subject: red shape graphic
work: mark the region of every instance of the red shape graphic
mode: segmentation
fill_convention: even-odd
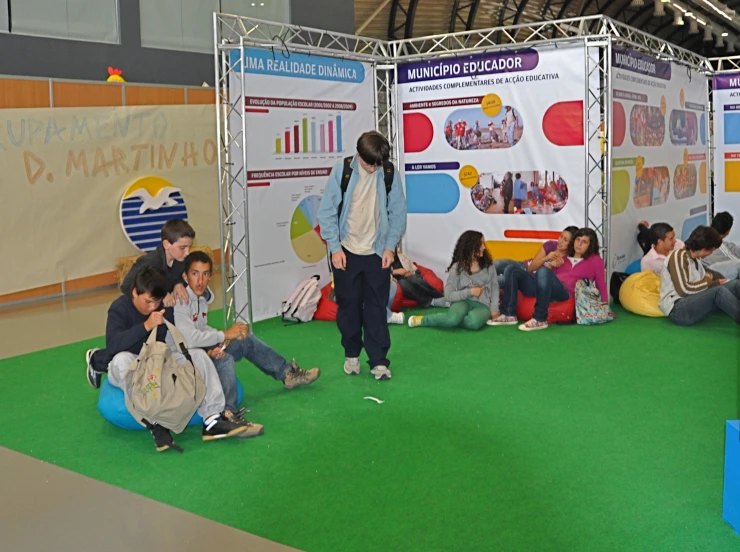
[[[583,116],[583,101],[569,101],[556,103],[550,106],[547,110],[543,118],[542,125],[543,131],[547,139],[556,146],[584,146],[583,127],[584,123]]]
[[[434,133],[432,122],[426,115],[419,113],[406,113],[403,115],[404,153],[416,153],[421,152],[428,148],[432,141]]]
[[[557,240],[562,232],[552,231],[524,230],[505,230],[504,235],[506,238],[515,239],[534,239]]]
[[[623,105],[619,102],[613,102],[613,146],[618,147],[622,145],[626,134],[626,116]]]

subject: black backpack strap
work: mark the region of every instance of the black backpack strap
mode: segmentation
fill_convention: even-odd
[[[392,162],[388,161],[383,163],[384,178],[386,194],[388,195],[391,190],[394,177],[394,166]]]
[[[342,178],[340,183],[341,197],[337,213],[339,218],[342,210],[344,197],[353,171],[351,164],[353,156],[348,157],[344,158],[344,162]]]

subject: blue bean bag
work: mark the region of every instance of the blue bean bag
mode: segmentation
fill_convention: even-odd
[[[625,271],[626,274],[631,275],[636,273],[641,272],[641,260],[643,259],[638,259],[629,265],[628,265]]]
[[[106,377],[101,386],[98,403],[98,409],[103,418],[114,425],[127,430],[144,430],[147,429],[135,421],[126,407],[124,394],[123,390],[112,385]],[[188,424],[190,426],[201,425],[203,421],[200,415],[196,412]],[[243,400],[244,392],[243,386],[237,377],[237,391],[239,404]]]

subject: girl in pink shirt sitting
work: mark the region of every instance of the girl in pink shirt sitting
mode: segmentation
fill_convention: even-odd
[[[567,256],[552,263],[550,268],[543,266],[539,267],[533,278],[523,269],[508,269],[504,285],[504,297],[502,303],[502,314],[489,325],[510,325],[519,323],[516,318],[517,292],[521,291],[523,295],[536,298],[533,318],[519,327],[523,332],[548,328],[547,316],[550,303],[565,301],[574,295],[576,282],[585,278],[594,282],[604,302],[608,302],[608,294],[606,285],[604,263],[598,253],[599,245],[597,235],[592,229],[584,228],[577,231],[569,244]]]

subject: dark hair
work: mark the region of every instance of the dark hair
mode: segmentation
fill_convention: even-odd
[[[722,245],[722,239],[716,229],[708,226],[701,225],[695,228],[685,243],[686,248],[690,251],[695,251],[715,249]]]
[[[520,179],[521,178],[521,174],[520,173],[516,173],[515,176],[516,179]]]
[[[583,256],[583,259],[586,259],[592,255],[598,253],[599,249],[599,245],[598,238],[594,230],[590,228],[581,228],[575,232],[568,246],[568,256],[575,257],[575,252],[574,245],[577,238],[583,236],[588,237],[590,242],[587,250]]]
[[[161,230],[161,240],[170,242],[172,244],[183,238],[188,238],[195,239],[195,231],[185,220],[179,219],[171,219],[166,221]]]
[[[149,293],[153,299],[158,300],[164,299],[168,292],[169,283],[165,274],[159,269],[152,267],[145,267],[136,274],[133,285],[132,290],[136,290],[137,295]]]
[[[365,163],[374,166],[380,166],[389,160],[390,154],[390,145],[388,141],[383,135],[376,131],[370,131],[362,134],[358,140],[357,145],[357,150],[359,155]]]
[[[488,268],[493,262],[490,252],[486,249],[482,257],[478,258],[478,254],[483,238],[483,234],[477,231],[469,230],[463,233],[458,239],[454,250],[452,260],[447,269],[448,273],[453,265],[457,264],[457,271],[459,275],[464,271],[470,274],[472,261],[476,258],[481,269]]]
[[[211,272],[213,269],[213,262],[211,258],[208,254],[203,251],[192,251],[184,260],[186,274],[190,269],[192,264],[197,262],[209,265]]]
[[[665,240],[668,233],[674,231],[674,228],[667,223],[659,222],[654,224],[650,227],[651,243],[652,245],[656,245],[659,240]]]
[[[711,223],[711,227],[715,229],[720,235],[724,235],[729,233],[732,228],[734,220],[732,215],[728,212],[721,212],[716,214],[713,218]]]
[[[579,229],[577,228],[579,227],[574,226],[568,226],[562,231],[565,232],[569,232],[571,235],[572,238]]]

